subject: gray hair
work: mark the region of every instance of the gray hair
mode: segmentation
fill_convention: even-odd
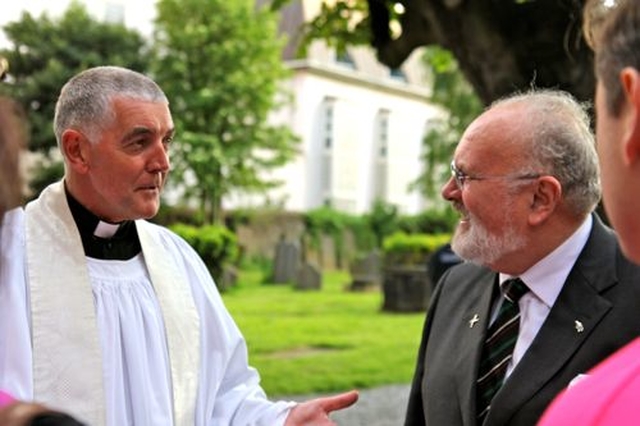
[[[601,188],[598,158],[595,146],[595,138],[590,126],[590,117],[587,112],[588,104],[580,104],[569,94],[563,91],[547,89],[538,89],[522,93],[517,93],[494,102],[490,108],[501,107],[517,104],[524,104],[527,111],[521,126],[523,150],[523,155],[532,171],[542,171],[557,178],[562,186],[563,196],[568,206],[576,215],[586,215],[594,209],[601,197]]]
[[[62,88],[56,105],[53,128],[58,143],[60,147],[62,134],[66,129],[73,128],[83,132],[94,143],[97,139],[97,133],[102,130],[115,118],[111,103],[114,98],[121,97],[145,101],[168,103],[167,97],[158,85],[148,77],[140,73],[125,68],[113,66],[100,66],[83,71],[70,79]]]

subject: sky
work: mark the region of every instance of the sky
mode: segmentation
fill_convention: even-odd
[[[94,17],[100,20],[104,20],[109,10],[124,14],[124,23],[129,27],[137,29],[144,35],[150,36],[152,31],[152,24],[155,14],[155,0],[80,0]],[[71,0],[3,0],[0,9],[0,27],[9,22],[19,20],[24,10],[37,17],[43,12],[47,12],[50,17],[56,17],[63,13],[71,2]],[[3,31],[0,31],[0,48],[8,47],[8,42]]]

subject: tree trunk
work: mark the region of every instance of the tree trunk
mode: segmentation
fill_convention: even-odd
[[[404,0],[405,12],[402,16],[402,34],[396,41],[390,38],[388,32],[388,18],[380,6],[382,0],[368,0],[374,37],[373,43],[380,61],[392,68],[398,67],[416,47],[433,44],[441,45],[454,53],[463,71],[483,102],[487,104],[513,91],[547,87],[566,90],[581,100],[592,100],[594,87],[593,57],[581,33],[583,0],[538,0],[534,1],[496,0]]]

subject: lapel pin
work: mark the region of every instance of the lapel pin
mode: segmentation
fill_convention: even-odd
[[[479,318],[478,314],[474,314],[474,315],[470,321],[469,319],[469,328],[473,328],[479,320]]]
[[[578,333],[582,333],[584,331],[584,327],[581,321],[577,320],[574,321],[575,328]]]

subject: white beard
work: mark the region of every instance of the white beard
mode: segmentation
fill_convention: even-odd
[[[525,246],[525,238],[517,234],[513,221],[509,215],[505,213],[503,231],[501,235],[492,234],[471,215],[469,215],[469,226],[466,231],[462,231],[459,225],[452,240],[452,248],[454,252],[464,259],[477,264],[486,266],[494,263],[505,255],[520,249]],[[505,212],[509,210],[505,208]]]

